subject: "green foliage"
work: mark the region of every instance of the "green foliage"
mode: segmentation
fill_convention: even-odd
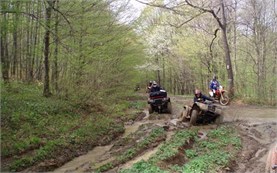
[[[164,170],[157,170],[165,167],[171,172],[197,173],[212,172],[217,172],[224,167],[226,167],[235,156],[238,152],[241,146],[241,142],[234,128],[229,126],[220,126],[222,127],[212,130],[207,133],[208,139],[200,139],[196,138],[198,129],[182,130],[175,133],[170,140],[161,145],[158,150],[148,161],[144,161],[137,163],[139,165],[134,164],[132,168],[120,171],[123,172],[132,172],[140,171],[144,169],[142,172],[152,171],[152,169],[159,172]],[[177,155],[182,158],[182,154],[178,154],[180,152],[184,152],[186,162],[181,165],[180,164],[176,165],[170,165],[170,159]],[[164,163],[168,165],[160,166]]]
[[[133,158],[136,153],[136,148],[131,148],[129,149],[123,153],[123,154],[118,157],[118,160],[121,162],[125,162],[130,159]]]
[[[197,156],[197,152],[195,150],[187,149],[189,150],[185,150],[185,153],[187,157],[191,159],[192,158],[196,157]]]
[[[1,115],[1,156],[3,157],[14,156],[8,168],[6,167],[2,169],[16,171],[30,166],[40,161],[54,157],[57,152],[71,145],[80,146],[84,143],[88,145],[97,144],[105,135],[107,141],[111,140],[115,134],[123,133],[124,129],[123,124],[115,122],[112,116],[108,116],[105,112],[99,113],[84,110],[84,108],[80,108],[77,101],[77,103],[71,100],[63,100],[55,97],[47,98],[42,97],[41,88],[34,85],[28,85],[16,83],[10,83],[9,87],[2,85],[1,100],[1,106],[2,110]],[[123,111],[119,109],[118,111]]]
[[[31,157],[24,157],[20,159],[14,161],[10,167],[10,169],[13,173],[14,172],[19,168],[22,167],[27,167],[31,166],[34,162],[33,158]]]
[[[105,171],[108,170],[112,169],[114,166],[112,163],[108,163],[106,164],[101,166],[97,169],[96,173],[100,173]]]
[[[185,173],[195,172],[215,172],[216,167],[221,166],[226,166],[230,159],[230,154],[226,152],[218,151],[210,151],[210,153],[207,153],[194,158],[189,162],[182,167],[177,167],[179,166],[172,167],[173,169],[178,170],[178,169]]]
[[[134,108],[139,110],[145,108],[146,106],[146,101],[132,101],[134,102],[129,102],[129,108]]]
[[[192,149],[186,150],[185,151],[186,156],[190,159],[185,165],[181,166],[175,166],[170,167],[174,170],[186,173],[195,172],[216,172],[219,168],[227,166],[230,160],[234,159],[234,157],[240,148],[241,146],[241,142],[233,128],[228,126],[220,126],[222,127],[212,130],[207,134],[208,138],[207,140],[197,140]]]
[[[143,161],[138,162],[133,165],[132,168],[128,169],[121,170],[120,173],[142,173],[140,172],[147,173],[168,173],[168,171],[165,171],[159,168],[159,167],[149,163],[143,160]]]
[[[183,130],[179,131],[167,142],[163,144],[159,147],[159,149],[156,154],[149,159],[150,163],[156,163],[159,161],[165,160],[171,157],[176,155],[179,151],[178,152],[179,147],[184,146],[188,141],[192,140],[195,135],[196,135],[196,131],[192,130]]]

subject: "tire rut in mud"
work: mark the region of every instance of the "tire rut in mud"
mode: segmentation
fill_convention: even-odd
[[[231,172],[242,173],[249,172],[254,173],[258,173],[265,172],[266,170],[268,153],[272,143],[276,142],[276,136],[277,128],[275,122],[271,123],[263,123],[255,124],[247,122],[239,123],[234,124],[236,125],[241,136],[243,149],[242,148],[240,153],[230,167],[231,167]]]

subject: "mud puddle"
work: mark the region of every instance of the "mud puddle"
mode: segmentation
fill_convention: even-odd
[[[135,142],[130,139],[134,138],[131,136],[136,133],[145,133],[142,131],[148,131],[155,127],[163,127],[170,118],[170,115],[165,114],[159,115],[161,114],[154,114],[149,117],[148,111],[144,111],[146,115],[141,121],[133,122],[127,122],[125,126],[125,131],[121,138],[109,145],[105,146],[99,146],[95,147],[92,151],[90,151],[86,154],[78,157],[67,163],[53,172],[59,173],[63,172],[67,173],[72,172],[86,172],[89,170],[93,170],[101,166],[114,160],[115,158],[112,156],[121,150],[124,150],[124,143],[131,143]],[[138,156],[119,167],[115,168],[116,169],[129,168],[135,163],[142,159],[147,160],[150,156],[156,152],[158,147],[156,147],[148,149]],[[166,139],[167,140],[172,136],[173,132],[168,132]],[[135,140],[141,140],[140,138]]]
[[[91,151],[86,154],[76,158],[57,169],[53,172],[84,172],[90,167],[93,162],[95,166],[97,166],[96,163],[100,163],[101,161],[104,165],[104,160],[109,160],[109,156],[108,152],[112,146],[113,145],[109,145],[105,146],[100,146],[96,147]]]

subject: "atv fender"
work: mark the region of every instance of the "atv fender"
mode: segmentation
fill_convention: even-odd
[[[201,110],[206,111],[208,110],[208,105],[203,103],[195,102],[193,106],[193,109],[196,107]]]

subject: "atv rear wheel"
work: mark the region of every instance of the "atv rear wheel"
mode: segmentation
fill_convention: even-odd
[[[172,114],[172,107],[171,102],[168,102],[167,105],[167,112],[170,114]]]
[[[150,104],[148,108],[149,114],[152,114],[154,111],[151,105]]]
[[[190,123],[193,127],[194,126],[196,125],[196,123],[198,116],[199,112],[198,114],[198,110],[194,109],[193,108],[190,119]]]

